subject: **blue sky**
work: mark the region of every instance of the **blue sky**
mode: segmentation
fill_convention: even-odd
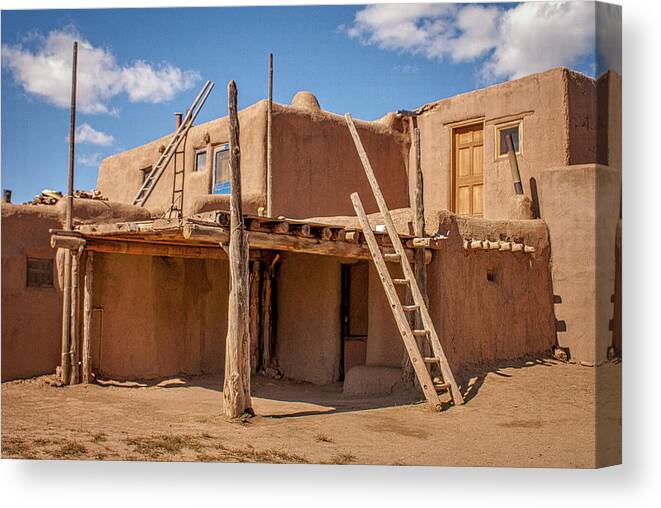
[[[390,111],[411,108],[449,96],[562,64],[592,75],[596,69],[592,39],[584,37],[585,27],[595,13],[584,9],[507,4],[470,6],[416,5],[279,7],[275,8],[125,9],[22,11],[2,11],[2,187],[14,190],[14,202],[24,202],[45,188],[65,190],[68,159],[70,40],[84,40],[79,67],[81,84],[77,124],[82,128],[76,148],[76,189],[94,189],[100,158],[144,143],[172,130],[175,112],[186,109],[206,78],[217,84],[197,123],[227,114],[226,83],[233,78],[238,84],[240,109],[266,97],[267,54],[274,52],[274,101],[287,104],[297,90],[313,90],[324,109],[340,113],[350,111],[357,118],[376,119]],[[567,19],[576,21],[576,29],[567,29]],[[562,27],[562,42],[558,42],[558,27]]]

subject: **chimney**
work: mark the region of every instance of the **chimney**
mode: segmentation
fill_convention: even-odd
[[[12,194],[12,190],[8,189],[4,189],[3,192],[3,202],[7,203],[11,203]]]
[[[182,113],[178,112],[175,113],[176,123],[176,127],[177,129],[181,126],[182,122]]]

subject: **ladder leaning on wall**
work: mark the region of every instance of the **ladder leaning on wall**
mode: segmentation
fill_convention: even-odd
[[[439,392],[448,390],[455,405],[464,404],[462,396],[439,340],[425,301],[422,295],[398,233],[397,232],[366,153],[351,117],[347,112],[345,118],[372,190],[395,253],[385,255],[379,247],[360,198],[356,192],[351,195],[352,202],[360,223],[376,268],[381,280],[398,328],[421,388],[428,402],[433,410],[440,411],[442,407],[439,397]],[[403,305],[395,288],[396,284],[409,286],[413,301],[413,305]],[[403,278],[393,280],[385,260],[398,261],[402,267]],[[415,337],[427,338],[434,356],[423,358]],[[423,327],[419,330],[412,330],[406,315],[409,312],[419,312]],[[442,377],[439,382],[433,382],[428,366],[438,366]]]
[[[180,144],[186,136],[190,128],[195,120],[214,86],[213,82],[207,81],[202,88],[194,100],[187,112],[181,124],[177,129],[152,169],[146,177],[142,185],[138,191],[133,201],[133,205],[143,206],[159,180],[168,164],[176,152]],[[183,198],[183,173],[181,176],[181,186],[176,186],[173,192],[173,202],[172,209],[175,205],[174,200]],[[178,175],[174,175],[175,180]]]

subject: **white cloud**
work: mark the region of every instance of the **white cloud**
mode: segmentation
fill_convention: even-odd
[[[15,81],[28,93],[59,107],[68,107],[70,102],[71,86],[72,45],[75,40],[79,41],[78,52],[77,106],[83,113],[97,113],[116,114],[116,109],[110,106],[111,99],[125,92],[131,102],[161,103],[172,99],[175,95],[192,87],[200,77],[196,71],[182,70],[169,63],[150,64],[140,60],[121,66],[109,49],[94,46],[72,28],[50,31],[46,36],[33,33],[22,44],[12,45],[2,44],[2,66],[10,71]],[[29,44],[33,48],[22,45]]]
[[[590,2],[531,2],[519,4],[509,9],[493,5],[429,4],[380,4],[368,6],[356,13],[353,23],[341,28],[348,36],[365,44],[373,44],[383,49],[440,59],[449,58],[455,62],[483,60],[481,72],[488,80],[504,78],[511,79],[558,66],[573,67],[594,50],[595,6]]]
[[[103,157],[101,153],[96,152],[91,154],[82,154],[77,157],[78,163],[83,166],[94,167],[98,167],[102,161]]]
[[[101,146],[108,146],[112,144],[114,140],[112,135],[96,130],[87,123],[84,123],[76,128],[76,136],[75,138],[76,144],[91,144]],[[67,140],[68,142],[68,135]]]

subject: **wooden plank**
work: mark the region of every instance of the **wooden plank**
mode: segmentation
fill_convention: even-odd
[[[88,251],[86,257],[86,263],[84,279],[83,308],[83,327],[82,350],[82,364],[81,371],[82,383],[89,384],[92,380],[92,363],[91,359],[92,331],[91,322],[92,318],[93,298],[93,265],[94,251]]]
[[[352,202],[362,226],[365,237],[373,256],[374,263],[381,280],[389,302],[397,325],[417,376],[420,381],[421,388],[432,409],[439,412],[442,407],[431,378],[418,348],[390,275],[387,266],[371,229],[361,201],[357,193],[351,195]]]
[[[403,253],[404,249],[375,176],[368,158],[351,117],[347,112],[345,117],[361,161],[386,227],[396,252]],[[411,284],[411,291],[414,301],[420,305],[420,312],[424,328],[430,330],[430,341],[434,355],[439,358],[441,371],[445,381],[451,383],[453,401],[457,404],[463,404],[463,398],[454,378],[439,340],[423,297],[417,284]],[[401,264],[404,277],[414,281],[415,276],[406,256],[401,256],[402,260]],[[368,230],[373,238],[368,221],[363,226],[363,233],[367,236]]]
[[[226,417],[233,418],[254,414],[251,406],[250,385],[250,350],[249,299],[248,244],[244,228],[241,198],[239,127],[237,111],[237,92],[234,80],[228,83],[228,98],[230,142],[230,215],[229,266],[231,285],[228,310],[228,330],[226,342],[225,375],[223,390],[223,410]]]
[[[272,123],[272,110],[273,98],[272,94],[273,88],[273,54],[269,53],[269,60],[268,83],[267,116],[267,152],[266,156],[267,162],[267,202],[266,213],[268,217],[273,217],[272,200],[272,132],[273,128]]]

